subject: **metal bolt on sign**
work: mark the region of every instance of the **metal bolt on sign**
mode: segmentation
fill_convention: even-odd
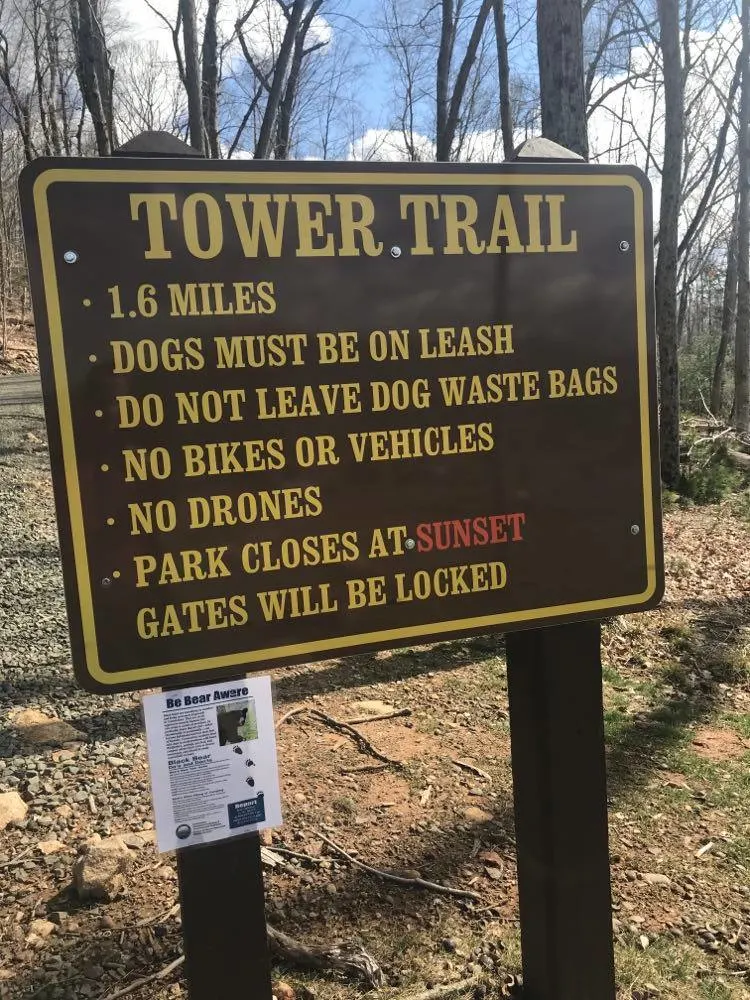
[[[619,250],[622,252],[628,252],[630,249],[630,243],[626,240],[622,240],[619,244]]]
[[[416,547],[416,543],[414,539],[407,538],[404,543],[406,550],[412,550]]]
[[[632,535],[637,536],[640,532],[640,526],[637,524],[632,524],[630,530]]]
[[[63,257],[65,263],[69,264],[73,264],[77,262],[79,258],[78,253],[74,250],[68,250],[64,252]]]
[[[402,251],[400,247],[395,245],[390,248],[390,254],[394,259],[398,259],[402,255]]]

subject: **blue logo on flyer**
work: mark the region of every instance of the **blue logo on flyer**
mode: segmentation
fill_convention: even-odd
[[[256,797],[233,803],[228,803],[229,828],[234,829],[263,822],[266,818],[263,792],[259,792]]]

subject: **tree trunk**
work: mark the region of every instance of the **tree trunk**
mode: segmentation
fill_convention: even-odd
[[[98,154],[103,156],[110,155],[116,143],[113,121],[112,92],[113,74],[102,26],[101,13],[97,0],[74,0],[71,5],[72,25],[76,48],[78,77],[84,102],[92,120]]]
[[[537,0],[537,28],[542,128],[542,135],[587,158],[588,150],[585,105],[582,32],[582,9],[580,0]]]
[[[276,130],[279,107],[283,96],[284,87],[286,83],[295,43],[300,27],[305,6],[305,0],[294,0],[274,70],[273,80],[267,101],[254,155],[255,159],[268,159],[273,148],[274,135]]]
[[[664,483],[672,489],[677,487],[680,475],[679,380],[677,350],[678,344],[677,289],[678,246],[678,231],[681,191],[684,99],[680,50],[679,0],[658,0],[660,38],[663,66],[665,105],[665,142],[661,194],[658,253],[655,280],[656,318],[659,343],[661,469]]]
[[[276,138],[274,152],[274,159],[284,160],[288,158],[291,133],[292,118],[304,55],[304,35],[300,32],[295,40],[293,55],[284,94],[279,106]]]
[[[472,67],[476,60],[485,25],[494,0],[484,0],[477,14],[467,46],[456,76],[447,105],[447,113],[438,119],[438,127],[436,137],[436,157],[438,161],[449,161],[454,151],[454,143],[460,120],[462,107]],[[452,57],[455,40],[456,25],[454,21],[451,30],[450,54]],[[438,65],[438,92],[440,105],[441,72],[446,69]],[[446,70],[450,75],[450,62]],[[441,35],[441,53],[443,48]]]
[[[683,280],[679,295],[677,327],[678,335],[678,343],[682,343],[687,331],[687,347],[690,348],[692,338],[691,336],[692,326],[688,321],[688,308],[690,296],[690,286],[687,280]]]
[[[505,9],[504,0],[494,0],[494,18],[497,54],[500,113],[504,158],[509,161],[514,155],[513,127],[513,121],[510,97],[510,71],[505,16]]]
[[[727,264],[723,294],[721,334],[716,356],[711,393],[710,408],[715,417],[721,414],[725,361],[736,320],[737,304],[738,257],[738,226],[737,211],[735,210],[727,251]]]
[[[743,432],[750,430],[750,196],[750,0],[742,0],[741,20],[742,24],[743,57],[739,126],[738,235],[737,263],[738,273],[737,308],[735,342],[735,388],[734,427]]]
[[[323,0],[313,0],[296,34],[290,68],[282,99],[279,106],[274,155],[275,159],[283,160],[288,158],[290,149],[292,118],[298,92],[301,72],[304,60],[312,52],[324,46],[325,42],[320,42],[306,49],[306,43],[312,23],[322,5]]]
[[[208,0],[202,47],[202,103],[207,151],[210,157],[218,159],[220,155],[218,136],[218,63],[217,40],[217,14],[220,0]]]
[[[450,73],[455,37],[455,13],[453,0],[442,0],[441,29],[436,71],[436,157],[438,161],[447,161],[450,157],[450,145],[446,150],[446,132],[450,101],[449,93],[450,81]]]
[[[198,53],[195,0],[179,0],[179,10],[182,18],[185,71],[185,85],[188,104],[188,116],[190,143],[197,150],[205,154],[205,143],[200,71]]]

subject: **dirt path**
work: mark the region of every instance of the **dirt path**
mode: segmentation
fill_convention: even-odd
[[[0,406],[15,407],[25,404],[41,403],[42,396],[39,375],[29,374],[31,375],[5,375],[0,378]]]

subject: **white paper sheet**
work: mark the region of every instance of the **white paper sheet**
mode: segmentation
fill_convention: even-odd
[[[218,840],[281,825],[281,809],[270,677],[265,676],[188,688],[146,696],[143,700],[158,848],[162,852]]]

